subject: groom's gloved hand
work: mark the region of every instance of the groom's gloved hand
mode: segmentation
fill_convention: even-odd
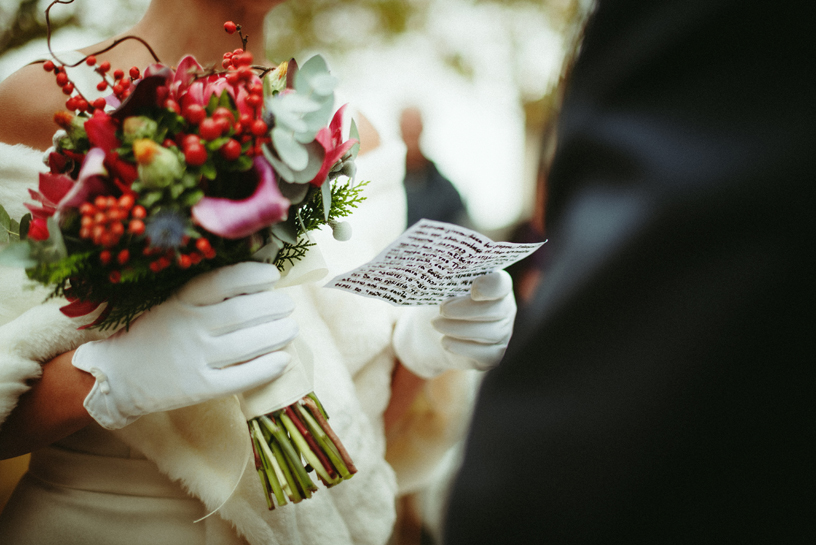
[[[512,280],[506,271],[499,271],[477,278],[472,285],[470,295],[452,298],[438,306],[410,308],[398,319],[394,334],[394,346],[397,357],[403,365],[420,377],[431,378],[449,369],[470,369],[487,370],[497,365],[503,356],[512,333],[516,311],[516,304],[512,289]]]
[[[87,411],[99,424],[108,429],[118,429],[149,413],[174,409],[241,392],[268,382],[279,376],[290,361],[290,355],[281,350],[297,336],[298,326],[290,316],[295,305],[288,295],[273,288],[280,276],[275,265],[247,262],[219,269],[194,278],[166,301],[146,312],[130,325],[129,331],[121,330],[106,340],[84,344],[76,350],[72,362],[74,366],[93,375],[97,381],[83,403]]]

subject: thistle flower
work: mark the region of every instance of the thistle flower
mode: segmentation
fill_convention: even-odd
[[[146,220],[145,225],[145,235],[148,239],[152,247],[167,249],[174,249],[183,246],[186,238],[187,223],[184,217],[180,214],[172,210],[162,210]]]

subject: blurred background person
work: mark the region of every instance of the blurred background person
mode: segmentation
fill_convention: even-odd
[[[413,106],[402,110],[400,118],[400,128],[402,139],[406,146],[406,169],[404,183],[407,202],[407,225],[411,226],[423,218],[466,226],[470,226],[467,209],[456,187],[440,172],[435,163],[426,157],[420,146],[423,129],[422,114],[418,107]]]

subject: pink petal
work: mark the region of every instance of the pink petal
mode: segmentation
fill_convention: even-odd
[[[340,107],[334,115],[329,127],[332,135],[332,139],[335,143],[339,143],[342,139],[342,130],[344,113],[346,108],[348,104],[344,104],[344,105]]]
[[[92,146],[102,149],[106,151],[119,147],[121,143],[116,136],[117,124],[109,115],[102,113],[95,113],[84,125],[89,140]]]
[[[64,197],[71,190],[75,184],[74,180],[65,175],[57,175],[45,173],[40,173],[38,187],[40,196],[48,200],[49,204],[59,203]],[[35,199],[43,201],[35,197]]]
[[[334,164],[352,147],[358,142],[354,139],[350,139],[346,142],[335,147],[329,128],[323,127],[317,134],[315,139],[327,152],[320,170],[316,176],[309,183],[317,187],[321,187],[326,180],[329,171]]]
[[[77,208],[83,203],[92,200],[94,196],[108,194],[109,192],[103,178],[108,174],[104,166],[104,162],[106,155],[105,151],[99,148],[93,148],[87,153],[81,168],[77,181],[70,190],[59,202],[58,208],[61,210],[67,207]]]
[[[254,162],[254,169],[259,177],[258,185],[254,193],[246,199],[238,201],[227,199],[206,197],[200,200],[192,209],[192,217],[200,225],[209,232],[228,239],[244,238],[263,228],[279,223],[287,218],[290,203],[281,193],[278,187],[271,167],[263,157],[255,157]]]
[[[72,318],[86,315],[94,311],[98,307],[100,303],[88,301],[73,300],[75,301],[61,307],[60,306],[60,311],[65,315]]]
[[[175,73],[173,83],[179,94],[183,92],[191,85],[195,78],[194,72],[203,70],[201,66],[194,57],[187,55],[180,61]]]

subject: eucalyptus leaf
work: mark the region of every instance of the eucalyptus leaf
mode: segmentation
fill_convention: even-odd
[[[356,158],[360,150],[361,142],[359,133],[358,128],[354,119],[352,119],[350,124],[349,137],[351,139],[355,139],[357,142],[349,151],[352,160]]]
[[[310,84],[314,92],[322,96],[331,96],[338,84],[337,78],[328,74],[319,74],[310,79]]]
[[[287,221],[276,224],[271,227],[271,233],[282,241],[291,244],[297,244],[297,233],[298,231],[296,222],[297,222],[296,216],[292,215]]]
[[[287,131],[276,126],[272,131],[272,141],[281,159],[294,171],[300,171],[304,169],[308,166],[309,156],[307,151],[302,144],[296,141],[292,132]]]
[[[331,184],[327,182],[324,182],[321,187],[324,215],[327,223],[329,219],[329,215],[331,208],[332,197],[331,188]]]
[[[319,172],[325,158],[326,151],[318,142],[314,141],[304,146],[309,155],[309,161],[307,167],[301,171],[295,172],[294,181],[296,183],[306,184],[312,180]]]
[[[308,184],[281,182],[279,184],[279,188],[284,197],[288,199],[293,204],[299,204],[304,200],[311,186]]]
[[[295,176],[292,170],[269,149],[268,145],[264,145],[262,149],[265,157],[272,165],[281,179],[292,182]]]
[[[322,56],[316,55],[306,61],[299,69],[295,77],[294,87],[297,92],[308,95],[313,90],[312,81],[320,76],[329,74],[328,66]]]
[[[37,265],[37,261],[31,257],[31,246],[27,240],[22,242],[13,243],[0,250],[0,265],[9,267],[26,268],[30,268]]]

